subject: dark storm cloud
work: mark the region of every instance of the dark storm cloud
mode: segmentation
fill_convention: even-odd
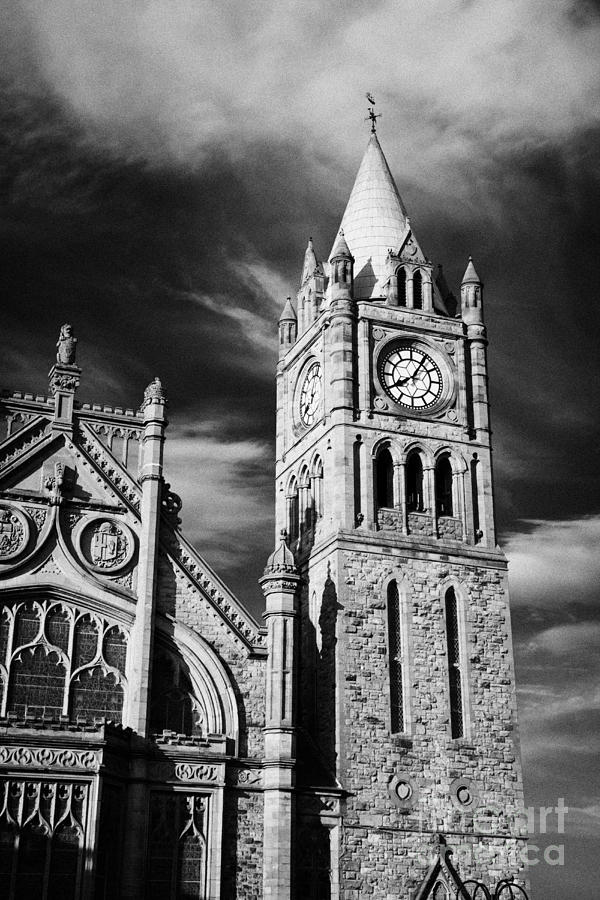
[[[457,292],[469,253],[485,283],[499,524],[510,560],[528,802],[553,802],[561,791],[580,812],[573,819],[572,832],[583,836],[598,817],[600,789],[593,787],[596,747],[589,724],[597,722],[597,607],[599,511],[597,249],[600,242],[600,181],[598,156],[600,25],[598,4],[535,0],[501,4],[447,0],[393,2],[346,4],[343,17],[336,5],[288,2],[248,4],[174,0],[168,3],[110,4],[8,0],[2,31],[6,79],[2,95],[0,247],[3,269],[3,347],[0,381],[9,388],[43,391],[60,323],[72,321],[80,341],[81,399],[136,406],[149,379],[160,374],[170,397],[167,477],[182,496],[185,533],[258,615],[261,601],[256,581],[272,543],[276,321],[281,302],[297,288],[306,239],[311,235],[322,258],[329,253],[368,136],[361,129],[363,91],[374,90],[381,106],[380,138],[420,242]],[[544,879],[534,871],[548,898],[559,897],[559,879]],[[585,874],[577,896],[596,897]],[[581,859],[572,843],[567,867]],[[584,637],[582,659],[573,659]]]

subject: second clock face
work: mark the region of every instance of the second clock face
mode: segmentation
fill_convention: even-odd
[[[441,395],[443,384],[441,371],[436,362],[422,350],[410,344],[396,345],[381,357],[379,363],[379,375],[381,383],[391,399],[403,406],[414,411],[425,410],[434,405]]]
[[[299,401],[300,405],[300,418],[303,424],[309,427],[314,424],[320,409],[322,390],[322,376],[320,363],[314,362],[309,368],[302,384]]]

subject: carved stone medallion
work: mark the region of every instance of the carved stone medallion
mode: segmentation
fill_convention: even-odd
[[[76,528],[76,534],[75,538],[78,549],[87,566],[96,572],[109,575],[120,571],[130,562],[135,548],[133,534],[123,522],[102,517],[96,518],[82,522],[80,528]]]
[[[29,527],[25,516],[16,508],[5,505],[0,505],[0,562],[12,560],[20,555],[26,548],[29,538]]]

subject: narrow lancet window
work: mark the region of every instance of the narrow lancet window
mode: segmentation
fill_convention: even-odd
[[[452,478],[452,467],[448,456],[443,456],[436,462],[435,475],[436,507],[438,516],[453,516]]]
[[[417,452],[413,452],[410,456],[407,462],[406,469],[406,498],[408,511],[423,511],[424,507],[423,500],[423,468],[420,456]]]
[[[378,453],[376,461],[376,500],[378,508],[393,508],[394,504],[393,475],[394,469],[392,457],[388,449],[384,448]]]
[[[406,272],[404,268],[400,268],[397,273],[398,304],[401,306],[406,306]]]
[[[452,738],[461,738],[464,734],[464,720],[462,678],[462,666],[460,642],[458,606],[454,588],[449,588],[446,593],[445,600],[449,685],[451,734]]]
[[[388,623],[390,698],[390,714],[391,732],[396,733],[403,732],[405,728],[403,671],[404,665],[404,653],[400,602],[400,597],[397,583],[394,579],[388,586]]]
[[[423,305],[422,277],[420,271],[415,271],[413,278],[413,308],[420,310],[422,309]]]

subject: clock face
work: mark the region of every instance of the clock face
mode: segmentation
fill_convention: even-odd
[[[320,363],[314,362],[309,368],[303,382],[300,394],[300,418],[303,424],[307,426],[313,425],[318,415],[320,408],[322,393],[322,376]]]
[[[395,402],[414,411],[425,410],[434,405],[441,395],[443,384],[442,374],[436,362],[422,350],[410,344],[393,346],[388,352],[383,354],[379,361],[379,375],[381,383],[388,394]]]

